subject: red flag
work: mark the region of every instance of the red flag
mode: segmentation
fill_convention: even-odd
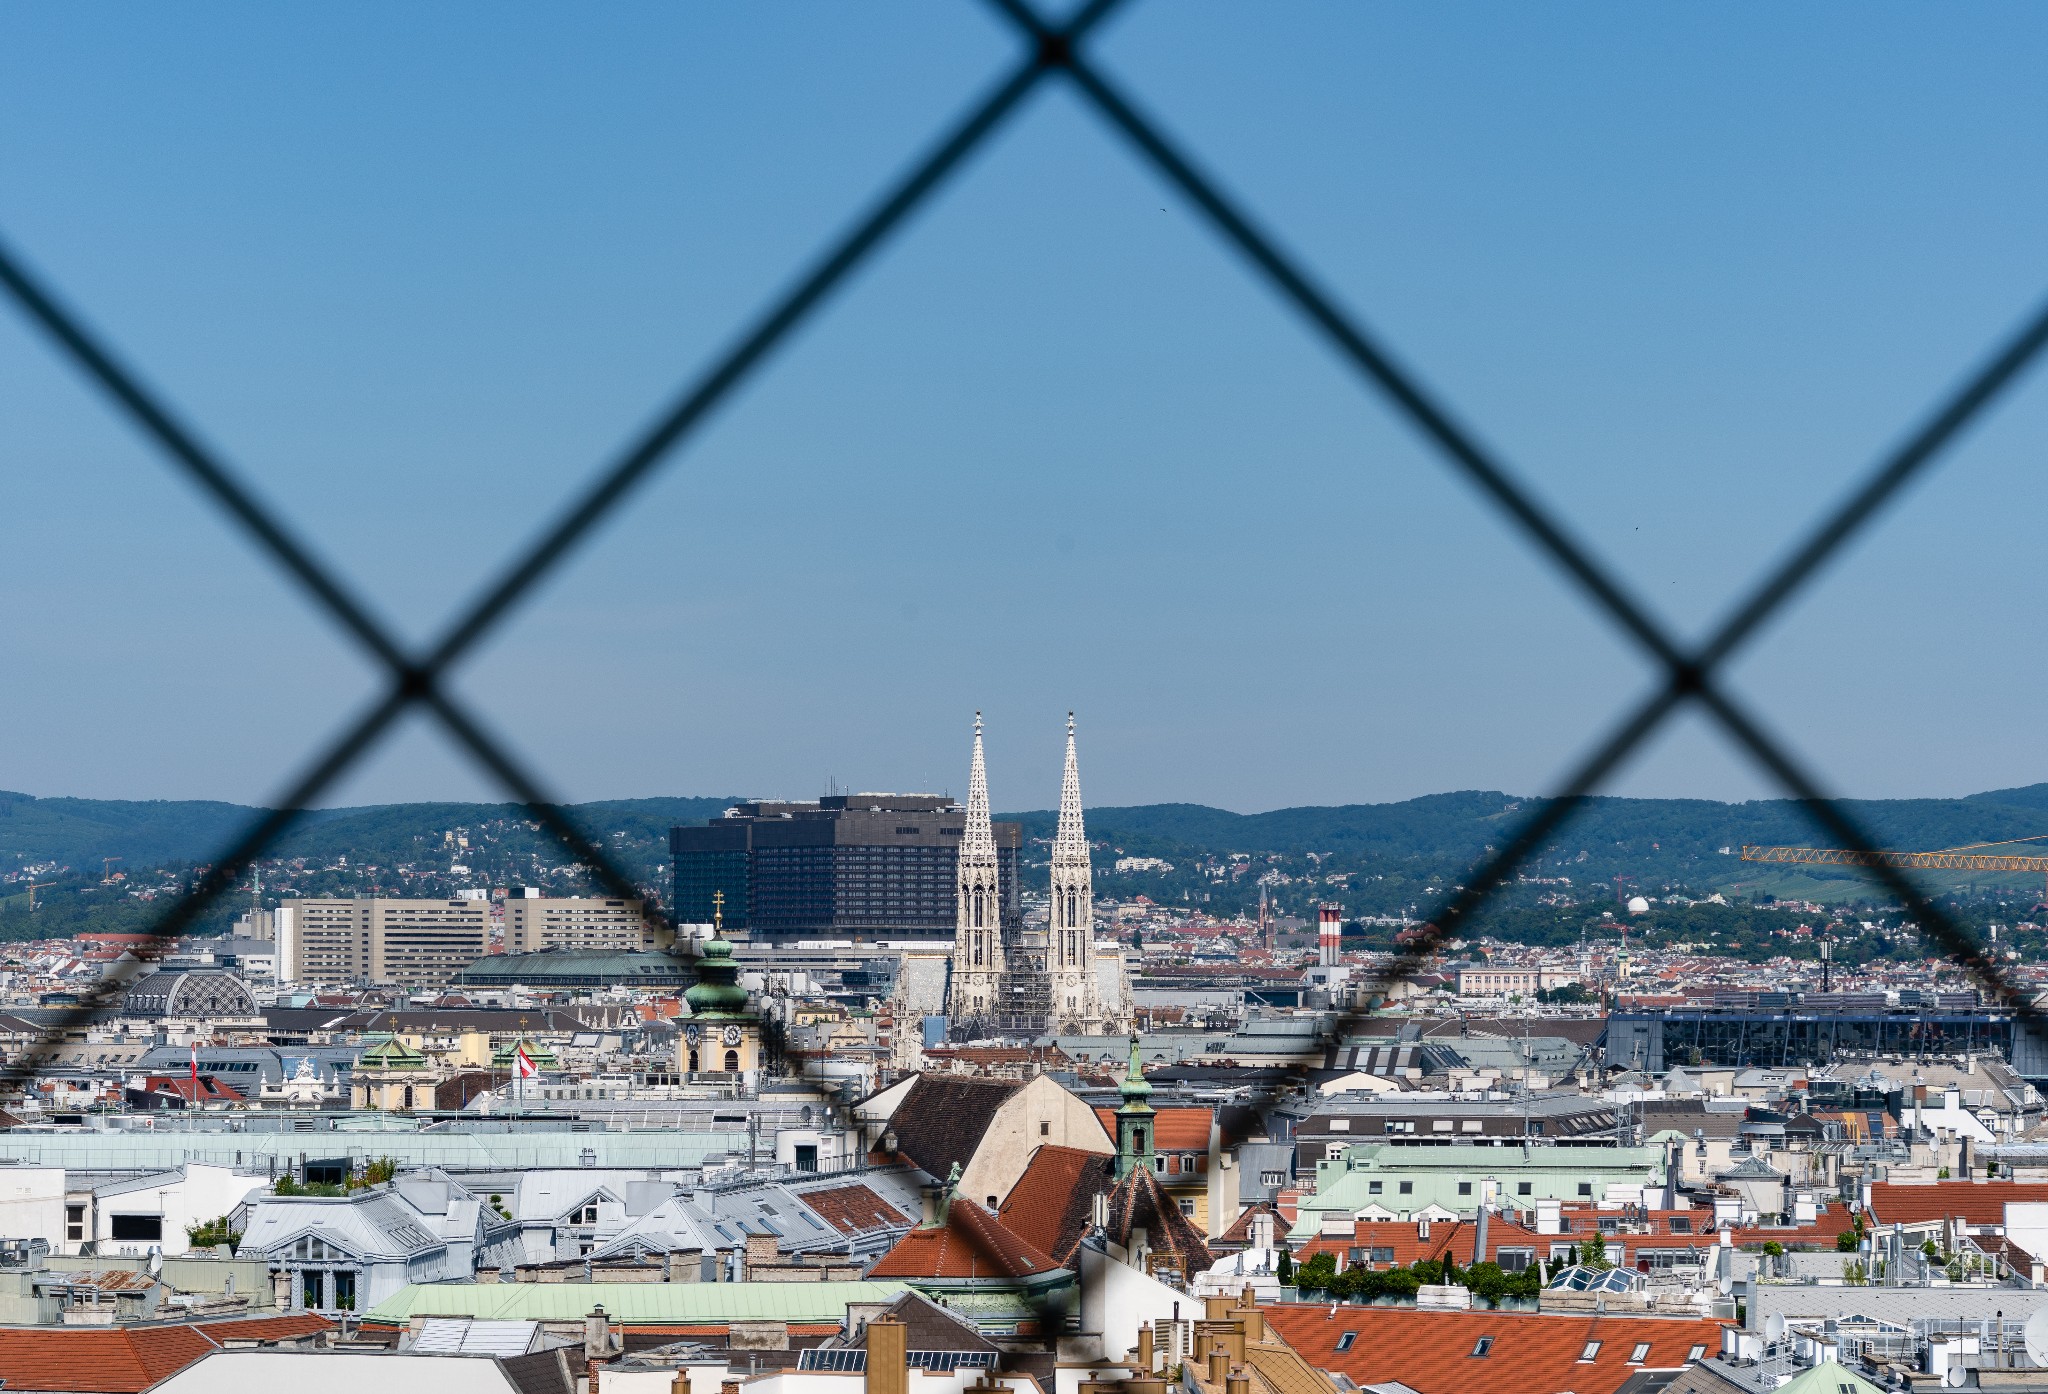
[[[199,1063],[197,1057],[196,1041],[191,1044],[191,1080],[193,1087],[193,1093],[196,1100],[198,1094],[199,1076]]]

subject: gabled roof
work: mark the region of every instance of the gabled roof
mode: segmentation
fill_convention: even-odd
[[[1504,1312],[1436,1312],[1399,1308],[1288,1304],[1264,1308],[1269,1325],[1313,1366],[1345,1375],[1360,1386],[1397,1380],[1422,1394],[1463,1394],[1476,1390],[1574,1391],[1578,1394],[1612,1394],[1642,1369],[1683,1367],[1695,1346],[1710,1354],[1719,1350],[1721,1322],[1703,1319]],[[1641,1362],[1631,1362],[1637,1345],[1648,1345]],[[1484,1355],[1474,1354],[1485,1338],[1490,1338]],[[1583,1358],[1592,1342],[1599,1342],[1590,1360]]]
[[[0,1328],[0,1378],[9,1391],[69,1391],[75,1394],[135,1394],[221,1347],[225,1341],[269,1341],[299,1338],[332,1328],[332,1323],[316,1314],[209,1323],[112,1328]]]
[[[1059,1145],[1038,1146],[1001,1207],[1001,1219],[1006,1226],[1064,1266],[1070,1266],[1082,1238],[1088,1230],[1092,1200],[1112,1187],[1114,1157]]]
[[[1938,1181],[1931,1184],[1881,1183],[1872,1186],[1870,1212],[1879,1224],[1923,1223],[1957,1216],[1974,1226],[2003,1225],[2006,1203],[2048,1201],[2048,1183]]]
[[[1154,1110],[1153,1137],[1155,1151],[1207,1153],[1214,1114],[1212,1109],[1204,1107],[1159,1107]],[[1105,1130],[1113,1140],[1116,1136],[1116,1109],[1098,1106],[1094,1111]]]
[[[1249,1244],[1251,1227],[1254,1219],[1261,1215],[1271,1216],[1274,1236],[1277,1240],[1284,1240],[1291,1232],[1291,1226],[1271,1202],[1260,1201],[1246,1207],[1235,1221],[1219,1239],[1218,1243],[1231,1243],[1241,1246]]]
[[[921,1351],[969,1351],[995,1353],[1001,1349],[983,1334],[974,1324],[915,1290],[907,1290],[881,1314],[902,1321],[906,1326],[907,1349]]]
[[[1019,1281],[1059,1270],[1062,1266],[1045,1252],[1012,1231],[978,1203],[956,1196],[948,1207],[944,1223],[911,1230],[879,1260],[868,1276],[872,1279],[1005,1279]]]
[[[1016,1082],[942,1077],[926,1074],[918,1076],[907,1095],[889,1118],[889,1127],[896,1134],[898,1151],[926,1173],[944,1179],[956,1164],[965,1169],[998,1110],[1023,1086]]]

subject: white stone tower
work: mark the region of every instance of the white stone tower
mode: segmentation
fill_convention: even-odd
[[[976,713],[966,816],[957,862],[956,885],[956,937],[948,1005],[955,1030],[966,1023],[993,1018],[999,1003],[999,988],[1005,965],[998,860],[991,820],[984,756],[981,714]]]
[[[1051,851],[1051,906],[1047,963],[1053,1019],[1059,1033],[1091,1033],[1100,1023],[1094,960],[1091,869],[1080,794],[1074,718],[1069,712],[1059,820]]]

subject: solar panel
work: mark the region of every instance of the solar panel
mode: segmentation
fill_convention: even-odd
[[[906,1353],[907,1366],[937,1373],[949,1373],[962,1369],[994,1368],[996,1353],[987,1351],[911,1350]],[[867,1351],[862,1348],[814,1348],[800,1351],[798,1370],[805,1371],[865,1373]]]

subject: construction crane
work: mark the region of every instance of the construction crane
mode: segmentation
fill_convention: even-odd
[[[112,871],[113,864],[124,860],[121,856],[103,857],[103,877],[100,885],[115,885],[116,879]]]
[[[2048,833],[2003,841],[1972,844],[1930,852],[1865,851],[1782,846],[1742,846],[1740,860],[1761,862],[1976,871],[2029,871],[2048,879],[2048,856],[1981,852],[1985,848],[2008,846],[2048,838]]]
[[[37,909],[36,894],[38,890],[53,887],[59,883],[35,883],[31,881],[27,888],[28,898],[28,908],[31,913]]]

